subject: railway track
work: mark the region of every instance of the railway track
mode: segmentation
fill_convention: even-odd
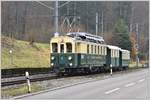
[[[21,76],[21,77],[7,78],[2,78],[1,81],[1,86],[4,87],[8,86],[21,84],[26,83],[26,79],[25,76]],[[59,77],[55,74],[51,73],[48,74],[42,74],[34,75],[30,76],[30,82],[34,82],[39,81],[49,80],[53,79],[62,78],[67,77],[65,78],[70,77],[72,76],[65,76]],[[137,70],[140,68],[136,69],[129,69],[125,71],[119,71],[113,72],[114,74],[121,73],[126,73],[132,71]],[[91,78],[95,76],[95,75],[99,75],[103,74],[107,75],[110,73],[100,73],[96,74],[93,74],[85,75],[85,77],[91,77]],[[83,74],[82,76],[84,76]]]
[[[13,85],[21,84],[26,83],[26,79],[25,76],[20,76],[22,77],[7,78],[1,79],[1,86],[3,87]],[[34,75],[30,76],[30,82],[42,81],[47,80],[53,79],[57,78],[57,75],[53,74],[41,74],[37,75]]]

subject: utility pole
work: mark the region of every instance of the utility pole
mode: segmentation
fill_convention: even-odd
[[[74,12],[73,17],[74,15],[73,20],[75,18],[76,19],[77,18],[76,13],[76,2],[74,2],[74,10],[73,14]],[[77,23],[76,21],[73,27],[74,32],[75,31],[79,30],[79,28],[78,29],[76,28],[81,26],[78,26],[77,27]],[[80,17],[79,20],[80,21]],[[79,24],[80,25],[80,23]]]
[[[56,0],[55,3],[55,36],[58,36],[59,35],[58,30],[58,0]]]
[[[88,1],[86,6],[87,14],[86,12],[87,16],[86,19],[87,17],[86,22],[86,31],[88,34]]]
[[[132,22],[130,25],[130,30],[129,30],[131,34],[132,32]]]
[[[133,24],[134,14],[134,7],[132,5],[131,10],[131,15],[130,26],[129,25],[130,29],[129,31],[130,31],[131,34],[133,30],[132,26],[133,28]]]
[[[104,37],[103,28],[104,28],[103,25],[104,24],[103,21],[103,12],[102,10],[101,21],[101,28],[102,32],[101,30],[102,34],[103,38]]]
[[[96,13],[96,35],[98,35],[98,13]]]
[[[138,31],[139,25],[140,24],[136,23],[136,34],[137,38],[136,49],[136,66],[138,67],[139,60],[138,55],[138,47],[139,49],[138,42],[138,33],[139,35]]]

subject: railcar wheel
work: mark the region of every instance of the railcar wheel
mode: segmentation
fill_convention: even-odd
[[[64,76],[64,73],[60,72],[56,75],[58,75],[58,77],[60,77]]]

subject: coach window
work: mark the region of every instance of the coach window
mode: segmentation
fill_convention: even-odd
[[[58,51],[58,47],[57,43],[52,43],[52,52],[55,53]]]
[[[95,44],[95,54],[97,54],[96,50],[97,52],[96,48],[97,49]]]
[[[91,45],[91,54],[93,54],[93,45]]]
[[[111,50],[111,57],[113,57],[113,50]]]
[[[101,45],[101,55],[103,55],[103,53],[102,50],[103,52],[103,47]]]
[[[105,50],[106,50],[104,46],[104,56],[105,54]]]
[[[67,52],[72,52],[72,44],[70,43],[66,43],[66,48]]]

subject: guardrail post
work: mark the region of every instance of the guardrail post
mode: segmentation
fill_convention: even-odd
[[[110,64],[110,74],[112,77],[112,64]]]
[[[31,91],[31,86],[30,81],[29,74],[26,70],[25,74],[26,80],[27,81],[28,93],[32,92]]]

